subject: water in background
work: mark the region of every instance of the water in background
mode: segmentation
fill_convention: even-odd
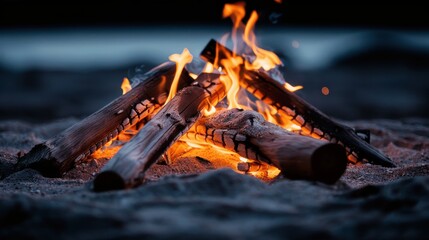
[[[143,66],[147,70],[168,60],[169,55],[182,52],[185,47],[198,59],[200,52],[211,38],[218,39],[231,30],[229,28],[213,27],[188,27],[160,28],[61,29],[39,30],[5,30],[0,33],[0,113],[1,119],[16,119],[36,122],[69,117],[85,117],[108,103],[121,94],[120,85],[123,77],[129,76],[135,67]],[[429,32],[409,32],[388,30],[283,28],[256,29],[259,46],[275,52],[282,58],[286,80],[292,84],[305,86],[296,93],[332,117],[344,119],[429,117],[428,105],[429,79]],[[323,86],[329,89],[329,95],[322,94]]]

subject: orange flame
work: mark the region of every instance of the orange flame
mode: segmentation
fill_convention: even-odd
[[[207,63],[202,71],[209,73],[217,70],[227,74],[220,75],[220,79],[225,85],[228,90],[226,98],[228,109],[237,108],[255,110],[262,114],[267,121],[274,123],[290,131],[295,131],[300,130],[300,126],[293,123],[283,110],[280,110],[261,101],[249,98],[248,92],[240,87],[240,79],[242,75],[243,64],[246,69],[268,71],[283,65],[279,57],[273,52],[258,47],[254,28],[259,17],[256,11],[251,12],[246,24],[241,21],[246,17],[245,2],[237,2],[224,5],[222,17],[231,19],[233,24],[231,33],[224,35],[221,39],[220,43],[225,45],[230,39],[233,45],[232,54],[221,60],[223,68],[215,69],[218,64],[219,59],[215,59],[214,64]],[[173,54],[169,56],[169,60],[176,63],[176,72],[167,98],[166,103],[172,99],[176,93],[179,79],[185,65],[191,62],[193,58],[188,49],[185,48],[181,54]],[[245,162],[249,160],[231,151],[206,142],[198,139],[186,139],[187,144],[194,148],[198,148],[213,147],[220,154],[235,154],[240,161]],[[132,89],[128,79],[125,77],[121,87],[124,94]],[[303,88],[302,86],[293,86],[285,81],[283,84],[284,88],[292,92],[296,91]],[[203,110],[202,115],[209,116],[216,112],[216,106],[210,106],[210,109]],[[279,173],[278,169],[274,167],[274,171],[269,169],[269,175],[272,179]],[[299,48],[299,42],[295,40],[292,44],[294,48]],[[241,57],[235,54],[245,54],[246,58]],[[273,0],[278,3],[282,3],[282,0]],[[191,73],[191,77],[195,79],[196,75]]]
[[[130,91],[132,88],[130,82],[128,78],[124,77],[122,82],[121,87],[123,94],[123,95]]]
[[[251,49],[251,54],[254,60],[250,62],[248,61],[243,62],[243,57],[230,56],[226,59],[222,60],[223,69],[227,74],[221,79],[229,90],[227,96],[228,108],[237,108],[248,109],[252,108],[263,114],[268,121],[290,127],[293,123],[285,123],[285,121],[290,122],[286,116],[281,117],[273,107],[266,106],[261,103],[254,103],[248,98],[246,94],[240,94],[244,90],[239,87],[240,77],[240,68],[243,63],[246,69],[256,70],[263,69],[267,71],[276,67],[282,65],[280,58],[273,52],[258,47],[256,37],[254,33],[254,28],[258,19],[258,15],[256,11],[252,12],[246,25],[242,21],[245,16],[245,2],[238,2],[233,4],[225,4],[223,11],[223,18],[230,17],[233,23],[233,27],[231,32],[231,36],[227,35],[222,36],[221,44],[227,43],[227,38],[230,37],[233,44],[233,54],[242,51],[249,52]],[[291,92],[304,88],[301,86],[293,86],[285,81],[284,87]]]
[[[242,29],[244,26],[242,22],[241,21],[245,16],[245,3],[243,2],[238,2],[234,4],[226,4],[224,5],[223,14],[223,18],[227,18],[227,17],[231,18],[231,19],[233,23],[233,28],[231,33],[232,37],[233,45],[233,53],[237,52],[239,38],[237,36],[238,30]]]
[[[213,73],[215,69],[215,68],[212,63],[207,62],[207,65],[206,63],[202,71],[204,73]]]
[[[288,83],[285,83],[283,86],[288,90],[292,92],[299,90],[303,88],[304,87],[300,85],[294,86]]]
[[[232,57],[232,55],[229,59],[221,60],[223,61],[223,65],[227,74],[228,75],[221,75],[221,76],[220,80],[224,83],[227,89],[229,89],[227,93],[228,109],[237,108],[243,108],[243,106],[238,103],[238,100],[237,95],[240,89],[239,82],[239,75],[240,69],[239,65],[243,64],[243,59],[240,57]]]
[[[216,112],[216,108],[212,105],[210,103],[210,107],[209,108],[211,109],[206,110],[208,109],[203,109],[203,115],[205,116],[209,116],[215,113]]]
[[[265,50],[256,46],[256,37],[253,31],[255,25],[258,18],[258,14],[254,11],[253,11],[249,19],[244,32],[243,41],[249,46],[250,46],[257,58],[252,62],[251,66],[246,66],[247,69],[257,69],[262,68],[265,70],[269,70],[283,63],[281,61],[275,53]]]
[[[176,62],[176,70],[174,78],[171,85],[169,94],[165,103],[169,102],[177,92],[177,88],[180,77],[181,74],[185,65],[191,62],[193,58],[193,56],[192,56],[187,48],[185,48],[182,53],[183,54],[173,54],[169,56],[169,60],[175,62]]]

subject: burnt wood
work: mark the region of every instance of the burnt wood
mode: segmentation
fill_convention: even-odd
[[[132,81],[137,83],[130,91],[114,100],[99,110],[70,127],[58,135],[42,143],[35,146],[26,154],[18,160],[17,167],[19,169],[30,167],[39,170],[44,176],[51,177],[60,177],[64,173],[73,167],[74,163],[87,157],[123,131],[146,118],[163,105],[166,100],[168,93],[176,71],[176,64],[172,62],[165,62],[152,69],[144,74],[139,74],[133,77]],[[180,77],[179,88],[190,84],[193,80],[185,70]]]
[[[240,78],[240,85],[262,101],[276,108],[279,113],[289,117],[292,122],[300,126],[302,130],[301,134],[312,136],[316,138],[325,139],[344,146],[351,162],[355,159],[361,160],[366,159],[369,163],[389,167],[396,167],[392,160],[360,137],[353,129],[330,118],[319,110],[294,93],[288,90],[279,82],[274,79],[264,70],[249,70],[245,69],[243,64],[242,73],[244,77]],[[217,67],[221,66],[221,59],[234,55],[232,51],[216,41],[212,38],[199,55],[204,60],[213,64]],[[243,62],[247,61],[243,56]]]
[[[200,118],[192,127],[181,139],[185,141],[187,139],[200,141],[216,145],[237,153],[243,157],[253,160],[262,161],[277,167],[285,177],[292,179],[300,179],[318,181],[330,184],[335,183],[342,175],[346,169],[347,163],[347,156],[344,147],[338,144],[290,132],[275,124],[266,121],[262,115],[255,111],[249,110],[232,109],[218,111],[209,117]],[[241,168],[247,166],[242,164]],[[244,169],[248,171],[252,169]]]
[[[103,191],[128,188],[136,186],[141,182],[141,178],[145,171],[160,158],[173,143],[182,136],[183,133],[191,127],[200,116],[203,109],[207,109],[211,105],[215,105],[225,97],[226,91],[224,84],[220,80],[218,74],[206,74],[204,73],[199,75],[196,81],[189,86],[182,89],[152,117],[150,121],[142,127],[138,133],[118,151],[112,159],[110,159],[95,178],[93,182],[93,191]]]

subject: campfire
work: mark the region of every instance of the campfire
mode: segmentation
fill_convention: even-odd
[[[215,153],[208,161],[224,161],[225,154],[233,154],[237,160],[223,164],[238,172],[269,180],[281,176],[291,179],[303,179],[333,184],[342,176],[348,164],[366,162],[393,168],[393,162],[369,143],[369,133],[343,125],[323,113],[295,93],[302,87],[288,84],[281,73],[282,62],[275,53],[258,47],[253,29],[258,18],[257,12],[252,12],[246,24],[241,21],[246,17],[243,3],[225,4],[223,16],[232,20],[234,29],[219,40],[210,39],[200,54],[200,61],[196,60],[186,48],[181,54],[172,54],[167,62],[163,63],[143,74],[139,73],[129,80],[125,78],[122,85],[124,94],[91,115],[67,129],[57,136],[35,146],[17,162],[19,168],[35,168],[48,177],[60,177],[77,163],[97,154],[112,157],[93,180],[94,191],[101,191],[136,187],[143,182],[145,172],[157,161],[164,161],[169,164],[182,155],[196,148]]]

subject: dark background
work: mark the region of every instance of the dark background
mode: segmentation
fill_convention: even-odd
[[[229,2],[238,2],[223,0],[169,0],[133,1],[127,0],[108,2],[73,0],[75,1],[52,1],[40,0],[36,1],[22,0],[7,0],[2,2],[0,13],[1,19],[0,23],[2,27],[10,28],[21,27],[55,27],[100,26],[104,27],[121,26],[146,26],[184,24],[223,24],[221,16],[223,5]],[[246,4],[247,12],[257,10],[261,17],[259,24],[271,24],[275,21],[277,25],[301,27],[340,27],[414,29],[426,29],[429,25],[429,16],[426,8],[422,5],[422,1],[413,0],[407,1],[371,1],[367,0],[353,1],[331,1],[285,0],[280,4],[270,0],[247,0]]]
[[[220,29],[231,29],[231,19],[222,19],[222,10],[225,0],[194,1],[190,0],[172,1],[167,0],[98,2],[94,1],[44,1],[8,0],[1,3],[0,14],[0,119],[5,120],[12,119],[38,122],[70,117],[82,118],[97,110],[121,94],[120,85],[122,78],[128,76],[138,66],[144,65],[146,70],[161,63],[170,49],[172,54],[182,47],[193,46],[197,51],[211,38],[219,37]],[[282,58],[286,80],[291,84],[305,86],[298,94],[330,116],[348,120],[378,118],[428,118],[429,66],[429,16],[422,4],[415,0],[396,3],[392,1],[322,1],[284,0],[282,4],[267,0],[246,1],[247,14],[252,10],[258,11],[260,17],[257,23],[257,36],[261,41],[262,47],[274,51]],[[331,90],[329,96],[324,96],[320,90],[327,85]],[[293,40],[301,43],[298,49],[290,47]]]

